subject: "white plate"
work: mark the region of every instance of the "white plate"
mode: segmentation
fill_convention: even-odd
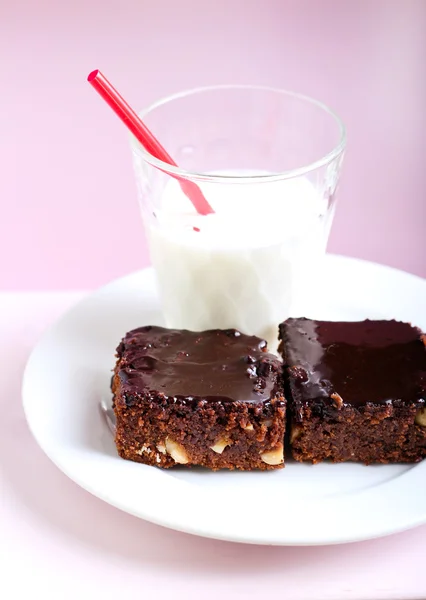
[[[162,324],[152,270],[146,270],[115,281],[89,296],[56,323],[44,336],[31,355],[25,373],[23,387],[24,408],[30,428],[41,447],[59,468],[82,487],[107,502],[134,515],[165,526],[203,536],[250,543],[289,545],[306,545],[340,543],[367,539],[401,531],[426,522],[426,461],[416,465],[365,466],[357,464],[321,464],[314,466],[289,462],[284,470],[272,472],[211,472],[200,469],[186,470],[182,468],[162,470],[122,460],[117,456],[112,436],[99,409],[99,400],[110,397],[109,387],[115,349],[124,332],[145,324]],[[328,255],[322,293],[314,289],[306,306],[295,311],[295,315],[329,319],[395,318],[412,322],[426,331],[426,281],[393,269],[353,259]]]

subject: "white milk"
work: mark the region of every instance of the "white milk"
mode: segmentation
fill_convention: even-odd
[[[278,323],[287,318],[292,304],[303,287],[303,282],[309,280],[317,270],[319,260],[325,253],[326,236],[325,219],[327,208],[312,184],[305,177],[281,182],[254,184],[204,184],[200,187],[216,214],[205,216],[198,215],[176,181],[172,179],[165,189],[160,210],[156,211],[157,223],[147,224],[151,256],[157,274],[166,323],[168,327],[201,330],[213,328],[236,328],[245,333],[264,337],[272,347],[276,347]]]

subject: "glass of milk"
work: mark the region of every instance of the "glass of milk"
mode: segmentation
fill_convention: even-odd
[[[153,157],[133,137],[131,144],[141,209],[152,262],[155,268],[166,326],[201,331],[213,328],[233,328],[265,338],[275,348],[278,324],[292,314],[302,315],[304,297],[315,295],[335,206],[337,186],[345,147],[345,129],[341,119],[322,103],[302,95],[270,88],[250,86],[218,86],[191,90],[159,101],[139,115],[180,167],[173,167]],[[215,214],[199,215],[180,187],[175,175],[198,184]]]

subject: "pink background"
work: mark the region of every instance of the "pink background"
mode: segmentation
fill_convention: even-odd
[[[340,204],[330,242],[330,251],[374,260],[426,276],[426,77],[426,2],[421,0],[214,0],[115,0],[77,0],[70,2],[19,0],[11,4],[0,0],[0,72],[2,109],[0,115],[0,289],[88,289],[148,264],[138,209],[126,133],[123,127],[84,80],[90,69],[101,68],[138,109],[160,96],[190,87],[216,83],[257,83],[293,89],[323,100],[340,114],[348,126],[349,144],[341,187]]]
[[[389,264],[426,277],[426,0],[6,0],[0,0],[0,290],[87,289],[149,264],[138,211],[126,132],[85,81],[88,71],[100,67],[137,108],[159,97],[189,87],[218,83],[255,83],[294,89],[325,101],[343,117],[348,127],[349,143],[330,250]],[[23,367],[29,352],[45,327],[81,296],[69,293],[61,295],[7,295],[3,300],[0,323],[3,370],[0,469],[0,515],[1,597],[29,597],[42,588],[45,598],[128,597],[200,598],[200,590],[211,598],[285,596],[297,599],[425,598],[425,527],[385,539],[330,548],[260,548],[205,540],[162,529],[118,511],[92,497],[61,475],[35,444],[25,424],[19,397]]]

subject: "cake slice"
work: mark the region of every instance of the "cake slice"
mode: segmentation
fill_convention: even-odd
[[[282,383],[282,364],[278,358],[267,352],[266,342],[256,337],[250,337],[235,330],[215,330],[196,332],[148,326],[130,331],[118,346],[117,361],[112,382],[116,420],[116,444],[119,455],[123,458],[164,468],[176,465],[198,465],[214,469],[277,469],[284,465],[283,445],[286,406]]]
[[[290,442],[295,460],[316,462],[329,459],[335,462],[348,461],[360,461],[364,463],[416,462],[426,457],[426,337],[416,328],[406,323],[394,321],[326,322],[300,318],[287,320],[280,325],[280,349],[285,365],[285,377],[287,382],[290,419]]]

